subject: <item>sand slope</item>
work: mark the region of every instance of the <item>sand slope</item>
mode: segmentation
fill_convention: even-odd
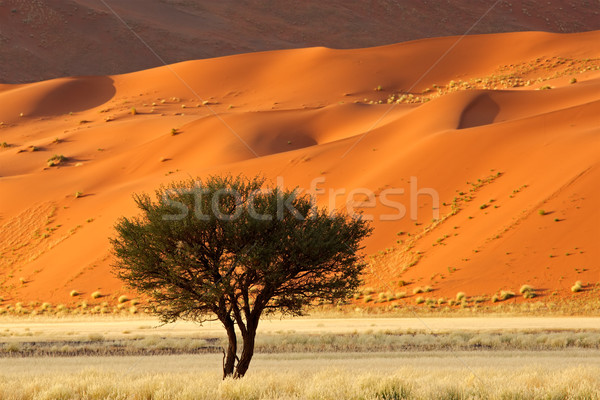
[[[283,0],[265,2],[253,0],[194,1],[174,0],[67,0],[55,1],[28,0],[2,0],[0,11],[0,82],[15,83],[78,75],[103,75],[130,72],[162,65],[161,61],[128,29],[135,31],[167,63],[258,51],[321,46],[336,48],[355,48],[382,45],[430,37],[517,31],[578,32],[600,29],[600,4],[596,1],[569,0],[494,2],[483,0],[437,2],[416,0],[389,1],[330,0],[326,2]]]
[[[314,178],[323,178],[319,188],[351,191],[361,187],[376,193],[377,207],[363,210],[374,215],[375,233],[366,243],[366,252],[374,256],[365,283],[379,291],[411,291],[414,286],[431,285],[435,296],[453,296],[457,291],[489,296],[499,289],[517,290],[525,282],[542,290],[549,300],[553,292],[566,297],[573,282],[597,283],[600,271],[600,191],[597,184],[600,178],[600,32],[562,35],[533,32],[429,39],[381,47],[351,50],[315,48],[257,53],[181,63],[123,75],[59,79],[23,85],[0,85],[0,147],[0,281],[5,300],[72,301],[71,289],[88,294],[98,289],[112,298],[125,291],[111,273],[108,240],[117,217],[136,213],[131,196],[133,192],[150,191],[162,183],[210,173],[261,173],[274,181],[279,175],[287,185],[309,189]],[[388,188],[405,189],[404,194],[387,193],[388,199],[401,203],[406,210],[405,218],[383,222],[380,217],[398,212],[380,201]],[[411,177],[417,177],[417,189],[432,188],[439,196],[439,207],[432,209],[433,196],[421,195],[411,206]],[[318,196],[321,205],[343,208],[350,199],[342,195],[331,205],[327,196]],[[56,166],[48,166],[47,160],[56,154],[68,158]],[[399,279],[410,283],[407,289],[398,287]]]

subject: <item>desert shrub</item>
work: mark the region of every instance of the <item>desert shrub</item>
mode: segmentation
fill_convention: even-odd
[[[373,288],[367,287],[362,290],[363,295],[371,295],[375,293],[375,290]]]
[[[67,157],[66,157],[62,155],[55,155],[50,158],[47,161],[48,166],[51,167],[59,165],[67,161]]]
[[[97,299],[101,297],[102,297],[102,295],[100,291],[96,291],[92,293],[91,296],[93,299]]]
[[[523,294],[523,297],[526,299],[530,299],[536,297],[536,295],[534,291],[528,291]]]
[[[581,281],[577,281],[571,288],[571,291],[574,293],[580,292],[583,288]]]
[[[127,295],[123,295],[118,298],[118,303],[124,303],[130,300]]]
[[[503,290],[500,292],[499,299],[502,300],[506,300],[515,297],[515,293],[511,291]]]
[[[80,294],[77,290],[73,290],[70,292],[70,296],[73,297],[79,296]]]
[[[458,292],[456,295],[456,300],[458,301],[462,301],[464,298],[465,300],[466,294],[463,292]]]
[[[423,288],[419,286],[420,287],[415,287],[412,292],[413,294],[417,294],[422,293],[424,292]]]
[[[416,304],[421,304],[425,302],[425,299],[421,296],[420,296],[415,299]]]
[[[530,292],[535,290],[529,285],[525,284],[526,285],[522,285],[519,291],[520,294],[525,294],[526,292]]]

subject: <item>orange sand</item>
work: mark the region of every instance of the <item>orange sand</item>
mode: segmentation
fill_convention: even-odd
[[[68,293],[75,289],[87,296],[96,289],[111,296],[126,292],[110,272],[111,257],[108,240],[117,217],[136,213],[131,195],[177,179],[224,172],[266,175],[270,180],[282,176],[286,185],[309,189],[312,179],[324,177],[323,189],[371,189],[378,197],[385,188],[404,188],[407,194],[388,196],[409,208],[409,179],[416,176],[419,188],[432,188],[439,194],[441,222],[433,223],[432,197],[419,196],[417,223],[407,216],[397,221],[381,221],[379,216],[395,211],[381,205],[364,211],[375,215],[375,233],[366,243],[366,253],[375,255],[364,284],[385,291],[400,291],[397,280],[434,287],[436,296],[452,296],[459,290],[471,295],[490,295],[500,289],[517,290],[522,283],[566,296],[574,281],[597,283],[600,275],[600,31],[576,34],[520,33],[470,36],[459,42],[445,58],[436,62],[459,38],[436,38],[381,47],[352,50],[315,48],[257,53],[188,62],[117,76],[65,78],[23,85],[0,85],[0,140],[9,146],[0,150],[0,279],[5,300],[74,301]],[[55,154],[67,156],[67,162],[49,168],[46,161]],[[414,97],[392,106],[385,101],[409,91]],[[336,206],[344,207],[342,195]],[[551,90],[536,90],[548,84]],[[172,137],[172,127],[181,132]]]

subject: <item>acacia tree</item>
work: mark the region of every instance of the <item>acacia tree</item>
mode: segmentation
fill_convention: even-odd
[[[299,195],[297,191],[278,188],[267,189],[263,178],[211,176],[204,181],[183,181],[159,188],[154,199],[147,194],[133,195],[141,213],[138,217],[120,219],[115,226],[117,234],[111,241],[116,259],[114,271],[128,286],[149,297],[151,311],[165,323],[183,319],[200,323],[217,319],[222,322],[228,336],[228,347],[224,352],[223,377],[243,377],[253,356],[256,333],[261,315],[271,312],[301,316],[308,305],[321,301],[334,302],[347,299],[359,286],[361,273],[365,265],[358,253],[362,249],[360,241],[371,233],[371,227],[363,220],[338,213],[330,213],[316,207],[308,195]],[[239,358],[236,325],[242,338],[242,349]]]

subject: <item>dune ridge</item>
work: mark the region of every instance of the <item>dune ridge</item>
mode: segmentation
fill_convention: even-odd
[[[0,4],[0,82],[13,83],[31,82],[60,77],[86,75],[109,75],[141,70],[163,65],[156,55],[137,39],[132,31],[141,36],[148,45],[168,63],[259,51],[320,46],[343,48],[369,47],[431,37],[521,31],[542,31],[562,33],[598,30],[600,7],[595,1],[567,0],[552,0],[541,3],[531,0],[521,0],[513,2],[491,2],[483,0],[436,2],[413,0],[396,1],[380,0],[367,3],[362,1],[332,0],[326,2],[285,0],[262,2],[251,0],[225,0],[217,2],[199,2],[180,0],[68,0],[54,1],[32,0],[3,0]]]
[[[453,296],[459,291],[485,296],[527,283],[539,289],[538,294],[549,300],[571,296],[569,287],[579,279],[588,291],[597,283],[600,270],[600,192],[599,187],[600,31],[575,34],[529,32],[470,36],[437,38],[372,48],[336,50],[321,47],[247,54],[187,62],[122,75],[64,78],[28,84],[0,85],[0,283],[5,301],[75,302],[98,290],[114,299],[125,290],[110,272],[111,257],[108,240],[117,217],[136,213],[131,196],[133,192],[152,191],[162,183],[215,173],[263,174],[272,181],[281,176],[286,185],[310,189],[317,178],[321,190],[366,188],[374,193],[377,205],[363,210],[374,215],[375,234],[364,243],[370,262],[364,285],[379,291],[410,291],[417,286],[432,286],[432,297]],[[406,217],[384,222],[380,217],[398,211],[381,203],[381,195],[389,188],[404,189],[404,194],[389,196],[406,207]],[[439,196],[439,205],[425,192],[410,208],[414,181],[417,189],[432,188]],[[332,206],[344,209],[350,200],[365,200],[359,195],[352,199],[340,195]],[[322,207],[331,205],[327,196],[317,196]],[[84,297],[69,297],[71,290],[78,290]],[[455,49],[439,61],[439,57],[452,45]]]

